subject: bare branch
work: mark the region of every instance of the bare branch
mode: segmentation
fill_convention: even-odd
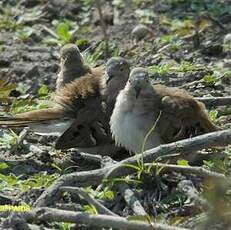
[[[82,197],[90,204],[94,205],[97,210],[100,214],[104,214],[108,215],[117,216],[117,215],[108,209],[96,200],[93,198],[87,193],[82,189],[77,187],[61,187],[60,190],[62,191],[66,191],[72,193],[76,193]]]
[[[228,96],[224,97],[200,97],[194,98],[200,101],[201,102],[202,102],[207,106],[220,106],[231,105],[231,96]]]
[[[119,229],[138,230],[142,229],[143,230],[154,230],[152,229],[159,230],[186,230],[185,228],[173,227],[168,225],[160,224],[152,222],[151,224],[146,222],[138,221],[129,221],[125,218],[117,216],[99,215],[90,215],[85,213],[62,210],[51,208],[38,208],[28,212],[24,213],[25,218],[29,221],[34,220],[46,221],[53,222],[51,221],[63,222],[67,222],[79,224],[85,224],[89,226],[107,227]]]
[[[98,185],[106,175],[111,178],[114,177],[119,177],[123,176],[128,175],[134,172],[131,168],[124,167],[124,164],[130,164],[137,165],[137,157],[141,157],[141,154],[128,158],[115,164],[116,165],[106,167],[101,169],[89,171],[81,172],[77,172],[69,174],[62,176],[52,185],[46,190],[42,194],[35,203],[34,206],[40,207],[49,205],[58,200],[61,194],[60,193],[59,188],[63,186],[77,186],[82,187],[92,185]],[[169,144],[161,145],[157,147],[147,151],[143,153],[144,159],[144,163],[150,163],[159,158],[168,155],[174,154],[176,153],[191,154],[191,152],[207,148],[218,146],[225,146],[231,143],[231,129],[227,129],[222,131],[214,132],[183,140]]]
[[[209,178],[224,179],[225,177],[225,175],[208,170],[202,167],[194,166],[186,166],[170,164],[156,163],[147,163],[144,165],[154,167],[158,167],[162,168],[160,172],[161,174],[164,173],[173,172],[177,172],[185,174],[194,174],[204,178]]]
[[[187,139],[182,140],[168,144],[158,146],[158,147],[148,150],[143,153],[143,159],[144,163],[149,163],[161,158],[167,155],[172,155],[177,153],[181,153],[185,155],[190,154],[194,151],[196,151],[207,148],[218,146],[225,146],[231,143],[231,129],[226,129],[228,130],[219,131],[206,134]],[[125,169],[124,164],[131,164],[136,165],[138,157],[142,157],[142,153],[133,157],[128,158],[118,163],[108,172],[107,177],[113,178],[114,177],[119,177],[130,174],[130,173],[134,172],[134,169],[130,168]]]
[[[140,202],[138,198],[137,198],[135,194],[126,183],[119,183],[118,186],[118,188],[120,192],[124,198],[129,207],[132,209],[135,214],[135,215],[142,216],[147,216],[147,214]]]

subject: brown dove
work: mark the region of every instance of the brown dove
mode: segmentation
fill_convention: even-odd
[[[170,88],[160,85],[151,85],[148,73],[144,68],[136,68],[131,71],[127,84],[124,89],[120,91],[110,120],[110,124],[112,135],[115,140],[116,144],[125,147],[128,151],[138,153],[142,150],[146,150],[157,146],[164,143],[174,142],[181,139],[188,138],[200,134],[214,131],[218,129],[210,120],[203,104],[192,97],[186,91]],[[145,138],[145,137],[152,127],[156,127],[154,129],[148,137],[143,149],[142,148]]]
[[[91,69],[84,61],[79,49],[78,48],[75,44],[65,44],[61,49],[60,62],[60,71],[57,78],[56,83],[56,90],[60,90],[65,84],[69,83],[78,78],[85,75],[85,74],[94,72],[94,69]]]
[[[105,72],[106,72],[104,77],[106,84],[101,95],[103,100],[104,107],[104,111],[98,119],[96,119],[94,123],[87,125],[89,129],[89,133],[88,137],[90,137],[91,141],[89,140],[85,144],[86,137],[81,141],[77,140],[74,134],[78,128],[80,124],[81,129],[82,127],[79,119],[74,120],[72,124],[61,136],[56,143],[56,149],[64,149],[73,147],[82,147],[86,148],[91,147],[84,151],[86,151],[94,153],[97,146],[97,153],[103,152],[107,151],[108,144],[110,151],[114,151],[114,143],[111,138],[109,122],[113,110],[117,95],[121,89],[123,89],[128,79],[130,70],[129,64],[124,58],[118,57],[112,57],[106,64]],[[90,113],[95,113],[95,111],[91,109]],[[83,130],[87,131],[86,126]],[[88,144],[92,141],[92,145]],[[111,149],[111,145],[113,146],[113,150]],[[80,146],[80,141],[82,144]]]
[[[30,127],[31,130],[40,135],[52,135],[59,136],[56,145],[56,149],[67,149],[72,147],[85,148],[100,146],[113,143],[110,134],[109,123],[109,119],[106,115],[108,102],[108,108],[112,108],[110,103],[114,103],[118,92],[124,87],[129,75],[129,66],[126,60],[122,58],[111,58],[107,64],[106,70],[107,74],[105,75],[103,67],[94,68],[94,72],[85,74],[84,77],[81,77],[67,84],[55,93],[55,106],[52,108],[38,110],[19,114],[14,117],[0,117],[0,127],[10,128],[23,127]]]

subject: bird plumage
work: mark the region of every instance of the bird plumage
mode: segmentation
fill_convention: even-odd
[[[14,118],[4,118],[0,119],[0,127],[8,128],[15,127],[29,127],[36,133],[44,135],[50,135],[50,134],[59,136],[55,146],[58,149],[66,149],[74,147],[90,149],[92,153],[101,153],[101,151],[109,151],[111,146],[113,149],[115,146],[110,134],[109,119],[107,116],[107,104],[111,109],[118,93],[124,87],[129,75],[129,68],[126,61],[122,58],[112,58],[109,62],[112,60],[116,68],[126,66],[126,71],[123,69],[114,71],[114,73],[119,73],[119,77],[117,74],[111,76],[111,80],[107,82],[107,76],[103,67],[98,67],[93,69],[88,73],[74,80],[69,83],[65,83],[63,87],[56,91],[54,98],[55,104],[53,108],[38,110],[16,115]],[[127,73],[124,76],[123,72]]]
[[[112,135],[116,143],[126,148],[132,152],[140,152],[146,135],[156,122],[156,126],[154,130],[149,136],[145,145],[145,149],[152,148],[164,143],[168,143],[200,134],[217,130],[217,127],[211,122],[203,104],[196,100],[185,91],[171,88],[160,85],[151,85],[147,71],[142,68],[135,68],[131,73],[128,81],[124,89],[121,90],[117,98],[114,110],[110,120]]]
[[[81,53],[80,52],[80,51],[76,45],[69,43],[71,44],[67,44],[62,47],[60,53],[61,53],[60,58],[60,69],[56,82],[56,90],[60,90],[65,84],[69,83],[78,78],[88,73],[91,73],[92,69],[85,63]]]
[[[109,121],[110,121],[110,117],[113,110],[116,99],[119,92],[124,86],[129,76],[130,68],[128,62],[124,58],[118,57],[112,57],[106,64],[105,70],[105,74],[103,78],[105,85],[100,94],[102,100],[101,109],[97,115],[96,111],[99,106],[98,104],[94,109],[88,110],[83,110],[87,113],[85,115],[93,118],[87,124],[84,120],[84,127],[82,121],[78,119],[74,120],[73,124],[68,128],[56,142],[56,148],[65,148],[76,147],[89,148],[85,151],[94,152],[96,148],[99,154],[100,153],[104,152],[104,146],[107,146],[105,152],[109,150],[114,152],[114,143],[111,137]],[[76,130],[78,135],[75,137]],[[113,150],[109,146],[113,146]],[[93,99],[93,104],[96,105],[94,101]]]

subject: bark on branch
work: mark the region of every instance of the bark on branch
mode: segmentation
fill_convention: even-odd
[[[24,214],[26,221],[46,221],[53,222],[51,221],[62,222],[69,222],[79,224],[85,224],[89,226],[107,227],[112,228],[119,229],[138,230],[142,229],[143,230],[186,230],[185,228],[172,227],[172,226],[151,222],[151,223],[139,221],[130,221],[125,218],[117,216],[100,215],[98,214],[94,215],[90,215],[85,213],[62,210],[51,208],[38,208]]]
[[[137,157],[141,157],[141,153],[140,155],[133,156],[119,162],[113,166],[109,166],[101,169],[89,171],[82,172],[78,172],[65,175],[61,177],[42,194],[35,203],[34,206],[40,207],[47,206],[58,200],[60,196],[60,192],[59,188],[63,186],[77,186],[82,187],[92,185],[98,185],[107,174],[107,178],[119,177],[124,176],[130,174],[134,172],[131,168],[124,167],[124,164],[130,164],[137,165]],[[150,163],[161,157],[172,154],[179,153],[183,153],[184,155],[191,154],[191,152],[207,148],[218,146],[225,146],[231,144],[231,128],[226,130],[220,131],[202,135],[195,137],[168,144],[162,145],[144,152],[143,156],[144,158],[144,163]]]
[[[207,107],[214,106],[220,106],[231,105],[231,96],[228,96],[224,97],[199,97],[194,99],[200,100],[199,101],[204,103]]]

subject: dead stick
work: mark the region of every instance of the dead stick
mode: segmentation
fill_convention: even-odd
[[[194,166],[186,166],[170,164],[156,163],[146,163],[145,166],[156,167],[162,168],[160,172],[161,174],[164,173],[173,172],[177,172],[185,174],[194,174],[204,178],[209,178],[224,179],[225,177],[225,175],[223,174],[214,172],[206,169],[202,167]]]
[[[127,164],[137,164],[137,157],[141,157],[141,153],[140,155],[133,156],[126,159],[115,164],[112,171],[112,166],[110,166],[100,169],[89,171],[81,172],[77,172],[61,176],[58,180],[47,189],[41,195],[34,204],[34,206],[40,207],[49,205],[58,200],[61,195],[59,189],[62,186],[80,186],[82,187],[92,185],[98,185],[102,180],[105,176],[105,174],[110,174],[110,177],[118,177],[127,175],[133,172],[131,168],[126,168],[122,165]],[[170,155],[176,153],[192,154],[190,152],[217,146],[225,146],[231,143],[231,129],[226,130],[220,131],[202,135],[195,137],[168,144],[162,145],[147,151],[143,153],[144,159],[144,163],[150,163],[162,156]]]
[[[200,101],[201,102],[202,102],[207,106],[220,106],[231,105],[231,96],[228,96],[224,97],[200,97],[194,98]]]
[[[141,204],[139,200],[136,196],[135,194],[129,186],[125,183],[119,183],[117,186],[124,199],[128,205],[133,211],[135,215],[142,216],[148,216],[148,215]]]
[[[72,193],[76,193],[82,197],[90,204],[94,205],[97,210],[100,214],[104,214],[108,215],[117,216],[117,215],[108,209],[95,199],[93,198],[87,193],[82,189],[77,187],[70,187],[66,186],[68,187],[61,187],[60,190],[62,191],[66,191]]]
[[[134,230],[154,230],[152,229],[159,230],[187,230],[184,228],[174,227],[167,225],[155,223],[148,223],[140,221],[129,221],[125,218],[117,216],[99,215],[100,214],[92,215],[81,212],[77,212],[62,210],[51,208],[38,208],[24,214],[26,220],[31,221],[37,221],[37,220],[50,222],[54,221],[61,222],[67,222],[79,224],[85,224],[89,226],[95,226],[107,228],[123,229]]]
[[[135,194],[129,186],[124,182],[125,183],[118,183],[116,186],[116,187],[119,191],[123,197],[128,206],[132,209],[135,215],[142,216],[148,216],[148,215],[141,204],[141,203],[138,198],[137,198]],[[117,163],[119,163],[108,157],[109,158],[104,165],[104,167],[109,166],[111,166]],[[103,187],[103,184],[100,184],[102,185],[97,188],[102,187]]]
[[[178,153],[182,153],[186,155],[190,154],[194,151],[196,151],[207,148],[219,146],[225,146],[231,143],[231,129],[226,129],[228,130],[218,131],[206,134],[187,139],[182,140],[168,144],[158,146],[158,147],[148,150],[143,153],[143,163],[149,163],[167,155],[170,155]],[[134,169],[130,168],[125,169],[124,164],[137,164],[137,159],[142,157],[142,154],[140,154],[126,159],[118,163],[108,172],[107,177],[108,178],[118,177],[130,174],[130,173],[134,172]]]

